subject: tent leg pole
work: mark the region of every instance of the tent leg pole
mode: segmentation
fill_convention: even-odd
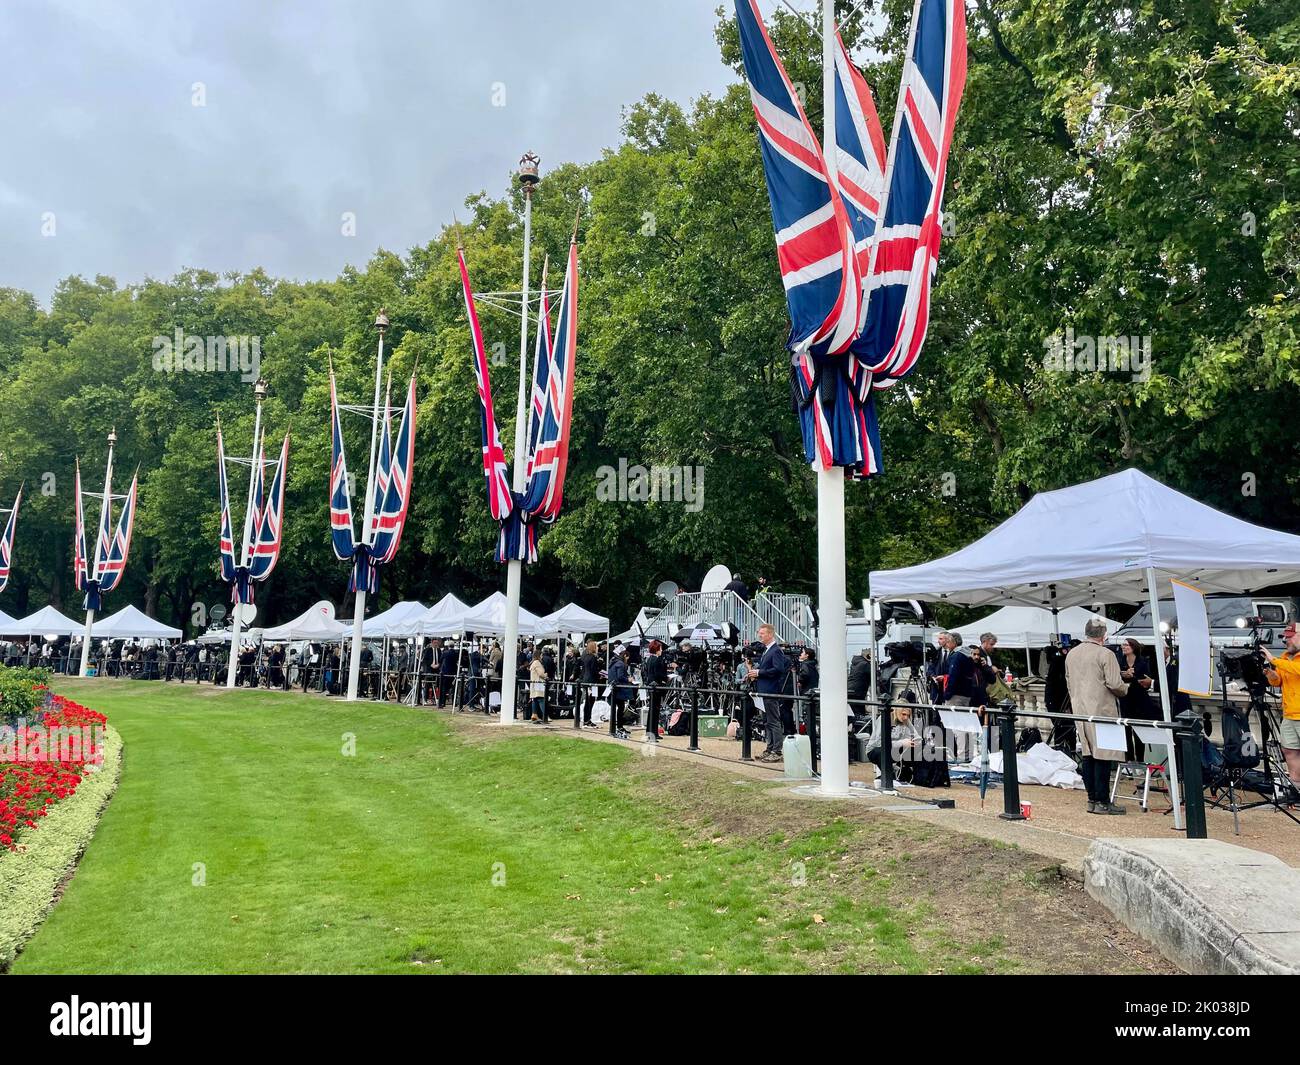
[[[1154,567],[1146,567],[1149,602],[1152,616],[1153,652],[1156,656],[1163,721],[1172,722],[1170,695],[1164,653],[1163,639],[1159,629],[1160,619]],[[1173,805],[1174,826],[1177,831],[1185,828],[1180,801],[1180,784],[1178,776],[1176,753],[1176,742],[1171,732],[1168,758],[1170,798]]]

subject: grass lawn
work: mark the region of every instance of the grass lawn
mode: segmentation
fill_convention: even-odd
[[[1165,964],[1111,922],[1075,886],[1044,870],[1045,860],[900,818],[771,795],[770,786],[665,756],[646,758],[618,745],[477,726],[424,710],[279,693],[250,693],[156,683],[60,679],[55,688],[107,714],[126,744],[121,784],[61,901],[12,967],[15,973],[395,972],[1164,971]]]

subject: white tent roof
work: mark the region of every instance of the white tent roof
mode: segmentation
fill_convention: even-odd
[[[63,636],[84,632],[84,622],[76,622],[66,617],[52,607],[47,605],[29,616],[6,623],[0,628],[0,635],[32,635],[53,634]]]
[[[426,613],[428,608],[416,601],[403,601],[363,622],[363,637],[376,638],[401,634],[406,635],[399,627],[403,624]]]
[[[639,638],[652,622],[654,618],[646,608],[641,607],[633,626],[624,632],[610,637],[611,645],[617,643],[626,643],[631,640]]]
[[[566,636],[571,633],[604,633],[608,635],[610,623],[608,618],[592,613],[573,602],[540,619],[539,634]]]
[[[478,635],[504,635],[507,600],[505,594],[499,591],[494,593],[460,618],[460,632],[472,632]],[[547,634],[541,618],[521,607],[519,607],[519,634],[533,636]]]
[[[957,552],[925,564],[870,574],[871,592],[877,598],[914,598],[975,606],[1010,601],[1045,607],[1111,602],[1137,603],[1147,600],[1145,568],[1154,567],[1160,592],[1169,595],[1171,576],[1186,580],[1204,591],[1240,593],[1300,579],[1300,537],[1257,526],[1225,514],[1165,486],[1137,470],[1132,469],[1057,491],[1039,493],[1019,512],[980,539]]]
[[[389,635],[412,636],[452,636],[461,633],[460,619],[471,608],[451,593],[447,593],[439,602],[428,608],[423,613],[391,625],[389,631]]]
[[[302,640],[320,642],[332,642],[340,639],[348,630],[346,626],[334,619],[334,607],[329,602],[319,602],[299,617],[283,625],[263,630],[261,634],[263,641],[276,642],[291,640]]]
[[[125,639],[130,638],[178,639],[183,636],[182,630],[169,626],[149,617],[132,605],[128,605],[113,615],[95,621],[92,631],[93,638]]]
[[[983,618],[957,627],[968,644],[977,642],[982,633],[990,632],[997,636],[999,649],[1041,648],[1050,645],[1054,631],[1071,635],[1077,640],[1083,639],[1084,625],[1095,619],[1106,623],[1108,636],[1122,627],[1122,623],[1110,619],[1079,606],[1069,607],[1059,611],[1057,622],[1060,628],[1054,629],[1052,611],[1040,608],[1014,605],[1002,608]]]
[[[0,610],[0,634],[5,629],[16,622],[16,619],[2,610]]]

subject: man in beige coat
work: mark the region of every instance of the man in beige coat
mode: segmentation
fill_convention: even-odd
[[[1108,633],[1102,620],[1091,620],[1085,627],[1086,640],[1075,646],[1066,656],[1065,670],[1072,711],[1074,715],[1119,718],[1117,697],[1124,695],[1128,686],[1122,677],[1117,656],[1103,644]],[[1081,723],[1079,731],[1083,755],[1081,771],[1087,792],[1089,813],[1114,815],[1126,813],[1124,808],[1110,802],[1110,783],[1111,763],[1124,761],[1125,750],[1114,751],[1098,748],[1095,728],[1092,723]]]

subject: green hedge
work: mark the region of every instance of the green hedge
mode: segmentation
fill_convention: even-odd
[[[27,941],[36,931],[52,907],[58,887],[71,872],[94,834],[99,818],[116,788],[121,773],[122,741],[115,729],[106,726],[103,746],[104,760],[99,771],[84,778],[70,797],[55,804],[48,815],[39,821],[39,828],[23,836],[24,851],[0,850],[0,973],[7,969]]]

